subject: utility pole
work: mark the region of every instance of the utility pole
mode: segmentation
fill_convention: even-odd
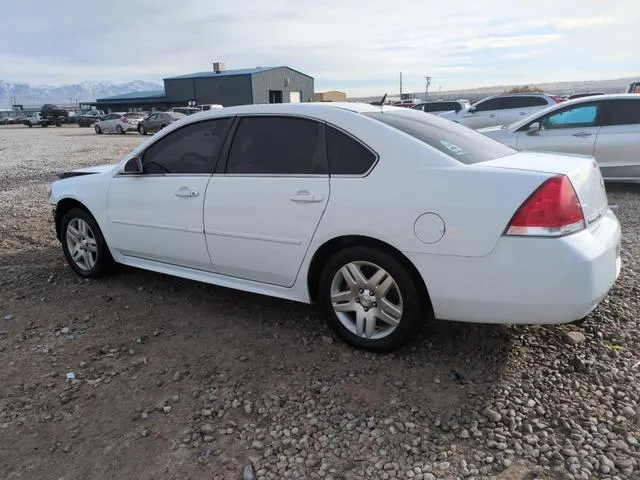
[[[431,77],[429,76],[425,76],[426,83],[425,84],[425,101],[428,101],[428,92],[431,80]]]
[[[400,72],[400,98],[402,101],[402,94],[403,90],[402,83],[402,72]]]

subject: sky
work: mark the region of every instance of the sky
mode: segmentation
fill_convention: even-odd
[[[640,75],[640,7],[637,0],[534,0],[515,2],[511,0],[419,0],[324,0],[315,2],[296,0],[113,0],[102,2],[82,0],[31,1],[4,3],[0,33],[0,79],[13,83],[60,85],[88,80],[123,82],[141,79],[160,83],[163,77],[212,69],[212,61],[223,61],[231,68],[285,65],[315,77],[316,90],[343,90],[353,97],[399,91],[399,74],[403,72],[403,91],[425,91],[425,76],[432,76],[430,91],[569,80],[597,80]]]

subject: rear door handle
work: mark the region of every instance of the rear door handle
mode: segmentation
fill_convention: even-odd
[[[493,114],[491,114],[490,113],[489,118],[496,118],[497,115]]]
[[[526,115],[528,113],[526,112],[519,112],[519,115],[522,116]]]
[[[187,187],[181,187],[176,193],[175,191],[175,195],[179,197],[188,197],[186,198],[196,197],[199,195],[199,191],[192,190]]]
[[[290,198],[291,201],[296,202],[303,202],[310,203],[321,202],[324,198],[321,196],[317,196],[307,191],[298,191],[295,195]]]
[[[578,137],[588,137],[593,135],[592,133],[588,132],[577,132],[573,134],[573,136]]]

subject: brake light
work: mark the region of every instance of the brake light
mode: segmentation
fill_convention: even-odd
[[[127,123],[129,122],[127,117],[123,117],[125,116],[121,117],[120,119],[123,123]]]
[[[556,237],[565,235],[579,231],[585,228],[586,224],[581,205],[576,193],[568,177],[562,175],[558,175],[547,180],[539,187],[534,192],[519,208],[507,227],[506,235],[519,236],[533,236]]]

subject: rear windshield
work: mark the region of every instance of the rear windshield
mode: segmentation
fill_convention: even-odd
[[[168,113],[172,118],[177,119],[185,117],[186,115],[183,114],[178,112],[168,112]]]
[[[514,149],[473,130],[445,119],[432,115],[426,115],[415,110],[389,110],[377,112],[367,112],[363,114],[401,131],[417,139],[464,164],[472,164],[495,159],[516,153]]]

